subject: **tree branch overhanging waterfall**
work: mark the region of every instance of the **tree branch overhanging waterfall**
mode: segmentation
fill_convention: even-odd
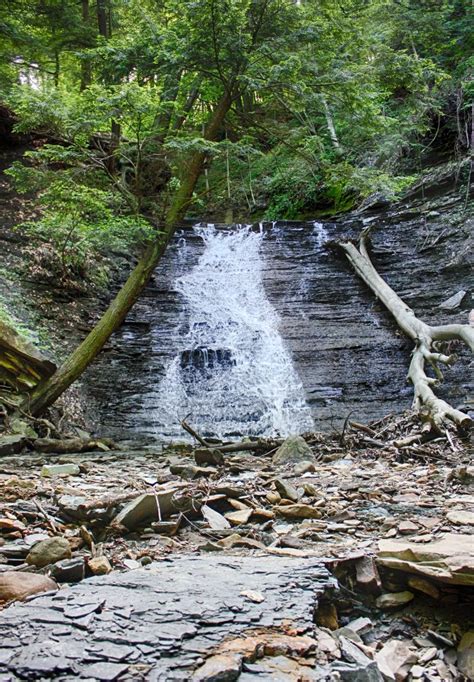
[[[360,234],[359,249],[352,242],[343,242],[339,244],[355,271],[391,313],[400,328],[415,344],[408,372],[408,378],[414,386],[414,407],[420,413],[424,412],[435,428],[440,429],[450,421],[463,428],[470,428],[473,420],[462,411],[453,407],[442,399],[437,397],[433,389],[444,379],[439,365],[452,365],[457,359],[456,354],[444,354],[441,347],[444,341],[461,340],[474,352],[474,326],[458,324],[431,326],[418,319],[415,313],[395,292],[378,273],[369,256],[368,245],[370,230],[366,229]],[[426,371],[426,363],[432,366],[435,377],[429,376]]]

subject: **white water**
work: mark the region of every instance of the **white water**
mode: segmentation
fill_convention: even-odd
[[[151,417],[157,433],[174,435],[179,433],[179,420],[186,417],[202,434],[224,436],[240,434],[259,435],[285,435],[315,428],[305,399],[303,387],[279,331],[279,319],[264,291],[260,248],[265,235],[246,228],[228,231],[206,228],[194,228],[204,241],[205,249],[196,266],[187,274],[174,281],[174,288],[184,300],[184,314],[176,355],[167,368],[165,376],[153,397],[154,413]]]

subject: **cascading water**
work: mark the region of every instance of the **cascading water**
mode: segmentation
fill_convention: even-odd
[[[174,288],[183,299],[184,305],[177,351],[156,391],[147,402],[156,406],[152,419],[156,433],[181,436],[179,422],[185,415],[203,434],[225,436],[241,434],[266,435],[297,433],[314,428],[310,410],[305,400],[304,390],[278,328],[279,318],[266,296],[263,283],[263,265],[260,249],[265,233],[252,231],[249,227],[236,230],[219,230],[212,227],[194,229],[204,242],[204,252],[192,271],[174,280]]]

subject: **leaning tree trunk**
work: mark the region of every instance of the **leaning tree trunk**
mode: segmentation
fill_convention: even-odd
[[[148,247],[127,280],[97,324],[85,339],[50,379],[36,388],[25,400],[22,409],[34,416],[45,410],[78,378],[99,353],[111,335],[120,325],[146,285],[172,237],[178,224],[191,200],[194,189],[203,167],[206,156],[204,152],[195,152],[189,160],[179,189],[175,195],[166,216],[163,230]],[[206,140],[215,140],[232,102],[232,96],[228,91],[222,98],[213,113],[205,131]]]
[[[436,396],[433,389],[443,377],[438,364],[452,365],[456,360],[456,355],[445,355],[436,348],[437,343],[456,339],[465,342],[474,353],[474,327],[468,325],[454,324],[438,326],[431,326],[418,319],[413,311],[391,288],[380,276],[370,260],[367,248],[369,229],[361,233],[359,249],[350,242],[340,244],[346,255],[357,273],[392,314],[400,328],[415,344],[408,372],[408,376],[414,387],[414,405],[417,410],[425,409],[435,428],[440,428],[449,420],[464,428],[472,426],[472,419],[467,415]],[[427,375],[425,369],[426,361],[432,366],[436,379]]]

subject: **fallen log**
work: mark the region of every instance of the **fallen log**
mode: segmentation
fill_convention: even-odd
[[[44,453],[52,453],[65,454],[95,451],[108,451],[113,449],[117,449],[115,443],[111,440],[106,438],[102,439],[74,438],[66,439],[39,438],[33,441],[33,447],[36,451]]]
[[[447,355],[439,351],[437,344],[452,340],[462,340],[474,353],[474,327],[469,325],[455,324],[431,326],[418,319],[413,311],[381,277],[372,263],[368,251],[368,242],[370,229],[366,228],[360,235],[359,248],[350,242],[341,242],[340,246],[356,272],[394,317],[399,327],[415,344],[408,372],[408,378],[414,386],[414,408],[419,412],[425,411],[433,426],[439,431],[449,420],[464,428],[470,428],[473,422],[469,416],[435,395],[433,388],[444,378],[438,364],[451,365],[458,359],[454,354]],[[433,369],[435,377],[428,376],[425,369],[427,361]]]

